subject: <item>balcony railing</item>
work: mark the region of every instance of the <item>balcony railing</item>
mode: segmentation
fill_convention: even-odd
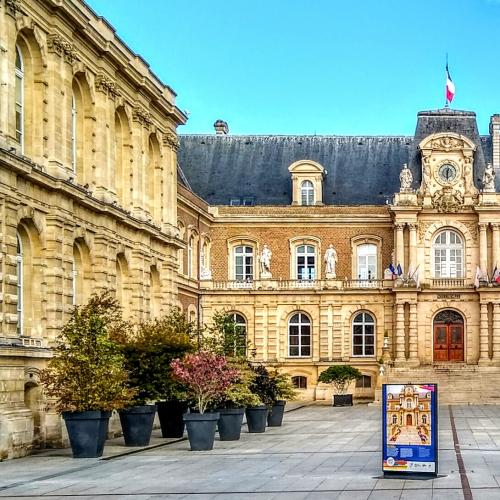
[[[459,289],[468,288],[472,287],[472,284],[468,283],[465,278],[435,278],[431,280],[431,284],[433,288],[442,289]]]
[[[395,285],[393,280],[330,280],[291,280],[269,279],[267,280],[239,281],[238,280],[218,281],[202,281],[200,284],[201,288],[224,291],[229,290],[325,290],[353,290],[376,289],[391,289]]]

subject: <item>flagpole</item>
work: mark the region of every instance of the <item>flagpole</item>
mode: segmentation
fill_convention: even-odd
[[[445,87],[445,108],[449,108],[448,98],[447,96],[446,85]],[[446,67],[445,65],[446,71],[446,77],[448,74],[448,54],[446,51]]]

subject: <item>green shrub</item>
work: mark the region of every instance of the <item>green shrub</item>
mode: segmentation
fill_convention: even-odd
[[[121,308],[109,290],[98,294],[93,294],[87,304],[73,308],[70,319],[64,326],[61,333],[57,338],[53,357],[49,362],[47,368],[41,372],[40,379],[45,388],[45,394],[50,398],[55,398],[58,411],[114,410],[127,406],[136,392],[127,386],[127,373],[124,367],[125,360],[116,343],[110,339],[108,334],[111,329],[118,331],[125,326],[121,318]]]
[[[318,378],[318,382],[331,383],[334,387],[337,394],[345,394],[351,381],[358,379],[362,376],[362,373],[357,369],[349,365],[333,365],[322,372]]]

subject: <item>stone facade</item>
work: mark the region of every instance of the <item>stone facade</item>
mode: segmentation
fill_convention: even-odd
[[[25,455],[32,446],[60,445],[62,438],[60,422],[44,402],[36,376],[50,356],[50,347],[74,304],[83,303],[92,291],[107,288],[115,289],[127,315],[138,319],[160,314],[178,303],[177,284],[177,254],[184,246],[177,233],[177,126],[187,119],[175,104],[175,93],[151,72],[145,62],[118,39],[110,26],[79,1],[1,0],[0,5],[0,68],[2,79],[0,90],[0,228],[2,246],[0,250],[0,459]]]

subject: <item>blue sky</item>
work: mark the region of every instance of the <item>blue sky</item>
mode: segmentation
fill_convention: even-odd
[[[444,105],[445,77],[445,53],[449,52],[449,67],[457,92],[452,108],[476,111],[481,134],[487,134],[490,114],[500,113],[500,0],[308,0],[87,0],[89,5],[113,25],[122,39],[149,62],[153,71],[177,92],[177,106],[190,112],[187,125],[178,130],[182,133],[212,133],[214,120],[221,118],[228,122],[231,134],[288,134],[413,135],[417,111],[440,108]]]

